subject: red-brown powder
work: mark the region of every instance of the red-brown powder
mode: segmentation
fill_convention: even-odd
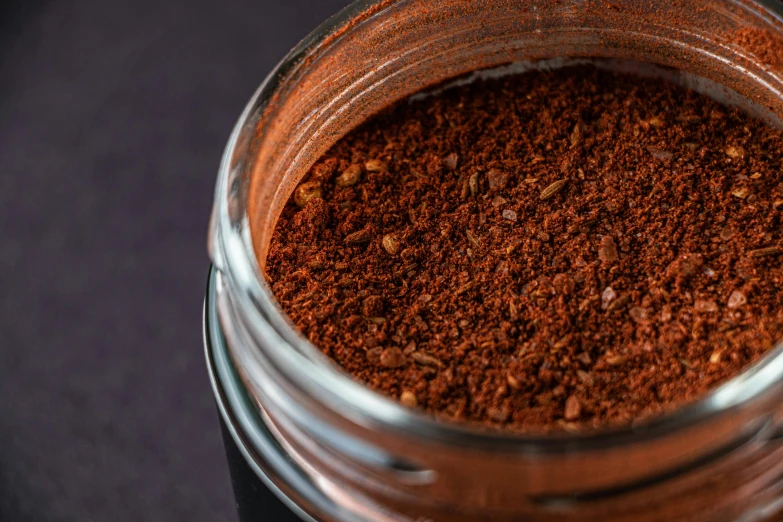
[[[783,39],[779,36],[765,29],[749,28],[744,28],[736,31],[732,39],[734,44],[751,53],[765,65],[774,69],[783,69]]]
[[[783,338],[783,281],[781,245],[783,134],[703,96],[663,81],[579,67],[552,72],[537,72],[459,87],[414,103],[402,103],[382,112],[338,142],[313,168],[283,212],[270,245],[266,275],[281,306],[304,335],[352,376],[378,391],[447,418],[521,430],[574,429],[626,422],[688,402],[741,371]]]

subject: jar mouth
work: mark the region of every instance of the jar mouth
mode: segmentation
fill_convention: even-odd
[[[779,343],[759,360],[731,379],[716,387],[694,401],[631,424],[611,425],[583,432],[529,433],[489,429],[457,421],[441,420],[425,413],[412,410],[356,381],[342,371],[298,332],[278,305],[256,256],[250,231],[251,225],[246,209],[248,192],[244,175],[252,166],[247,162],[252,155],[254,132],[267,105],[276,97],[283,82],[318,49],[342,38],[346,31],[366,21],[397,2],[393,0],[360,0],[350,5],[325,22],[299,44],[272,70],[252,97],[233,129],[220,164],[208,246],[214,265],[221,274],[225,286],[231,287],[234,304],[249,331],[262,324],[265,333],[280,341],[280,349],[274,350],[275,363],[300,390],[321,400],[343,414],[392,431],[399,430],[436,440],[486,449],[557,452],[610,447],[641,442],[697,425],[733,409],[751,404],[776,391],[783,383],[783,343]],[[249,354],[236,360],[251,381],[261,361]],[[771,7],[762,15],[780,26],[783,20]]]

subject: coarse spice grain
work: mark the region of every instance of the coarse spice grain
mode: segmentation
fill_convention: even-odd
[[[404,102],[387,109],[344,137],[313,167],[280,216],[270,247],[265,274],[281,307],[304,335],[352,376],[373,389],[444,418],[524,431],[585,429],[627,422],[684,404],[741,371],[783,338],[783,207],[783,133],[708,98],[667,82],[582,66],[476,82],[413,103]]]

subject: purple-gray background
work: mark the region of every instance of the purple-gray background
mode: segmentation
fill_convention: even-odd
[[[77,0],[61,2],[35,0],[0,3],[0,461],[0,521],[34,521],[123,522],[236,520],[229,481],[202,355],[200,313],[208,261],[205,252],[205,231],[218,161],[232,124],[264,75],[299,39],[348,2],[344,0],[191,0],[187,1]]]

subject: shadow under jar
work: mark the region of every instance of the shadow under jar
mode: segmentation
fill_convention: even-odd
[[[291,520],[348,521],[733,521],[776,520],[783,505],[783,419],[783,348],[777,347],[756,364],[694,403],[631,426],[592,433],[531,436],[478,429],[440,421],[405,407],[356,383],[298,333],[281,311],[262,275],[272,232],[285,203],[310,166],[342,136],[382,108],[438,83],[476,70],[547,60],[550,67],[570,59],[588,59],[602,65],[661,75],[737,105],[779,127],[783,116],[783,55],[762,46],[754,35],[783,40],[783,4],[739,0],[651,1],[527,0],[391,0],[356,2],[318,28],[283,60],[256,92],[233,131],[220,167],[209,241],[214,267],[210,277],[204,313],[207,359],[224,430],[242,520],[287,520],[262,501],[270,490],[286,504]]]

